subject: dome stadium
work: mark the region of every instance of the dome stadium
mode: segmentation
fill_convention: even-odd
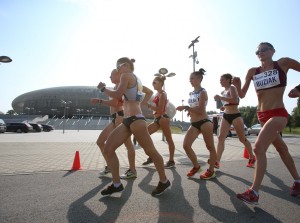
[[[25,93],[15,98],[12,102],[12,107],[16,113],[21,114],[39,115],[43,116],[47,115],[50,117],[57,117],[61,118],[65,116],[65,118],[69,118],[82,116],[86,116],[101,117],[110,116],[110,111],[108,106],[94,105],[90,103],[90,98],[98,98],[108,100],[108,96],[103,93],[98,89],[94,86],[63,86],[61,87],[56,87],[37,90]],[[176,112],[175,106],[170,102],[168,102],[167,107],[167,113],[171,119],[175,116]],[[146,108],[142,108],[143,113],[147,119],[153,119],[152,111]]]

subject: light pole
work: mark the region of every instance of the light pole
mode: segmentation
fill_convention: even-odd
[[[182,123],[183,121],[183,110],[181,111],[182,115]],[[182,99],[182,107],[183,105],[184,99],[183,101]]]
[[[6,56],[0,56],[0,62],[3,63],[8,63],[12,62],[12,59],[10,57]]]
[[[190,45],[188,47],[189,50],[192,46],[193,52],[193,54],[188,57],[193,59],[193,72],[195,72],[195,63],[197,63],[198,65],[199,62],[197,58],[197,53],[198,52],[194,51],[194,44],[200,41],[197,39],[201,36],[198,36],[196,39],[192,40]]]
[[[76,109],[77,113],[78,111],[77,117],[78,115],[78,122],[77,120],[78,126],[78,131],[79,133],[79,128],[80,116],[80,112],[84,111],[82,110],[84,109]]]
[[[176,74],[172,72],[173,73],[168,73],[168,70],[165,68],[160,68],[159,71],[159,73],[154,74],[154,76],[158,76],[158,77],[162,76],[167,77],[172,77],[176,75]],[[162,141],[165,141],[164,135],[162,131]],[[165,91],[165,83],[163,86],[163,90]]]
[[[71,101],[67,101],[67,102],[63,100],[61,100],[61,103],[64,104],[64,114],[63,129],[63,135],[65,131],[65,121],[66,123],[65,119],[66,113],[66,109],[67,105],[73,103]]]
[[[52,113],[52,119],[54,119],[54,114],[57,110],[58,109],[53,109],[55,108],[51,109]]]

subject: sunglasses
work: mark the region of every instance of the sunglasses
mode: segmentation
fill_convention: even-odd
[[[119,70],[122,66],[126,64],[126,62],[124,63],[118,64],[116,69]]]
[[[270,47],[265,47],[267,48],[263,48],[261,49],[256,51],[255,54],[258,55],[260,54],[258,53],[263,53],[271,49]]]
[[[151,84],[155,85],[153,84],[158,84],[160,82],[155,81]]]

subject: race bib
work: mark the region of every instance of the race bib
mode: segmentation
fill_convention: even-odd
[[[272,69],[274,70],[269,70],[256,75],[253,78],[254,85],[256,90],[259,90],[271,88],[275,86],[280,85],[280,82],[279,73],[277,69]]]

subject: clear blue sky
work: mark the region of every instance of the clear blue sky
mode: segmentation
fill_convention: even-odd
[[[220,74],[229,73],[238,76],[243,80],[249,67],[259,66],[259,61],[254,53],[258,44],[263,41],[267,41],[273,44],[276,50],[274,60],[288,56],[300,61],[300,2],[296,0],[216,0],[212,1],[202,0],[187,1],[171,0],[156,0],[150,1],[130,0],[0,0],[0,55],[6,55],[14,59],[12,63],[0,65],[1,86],[0,91],[0,111],[6,113],[11,107],[12,100],[21,94],[31,91],[45,88],[61,86],[95,86],[100,81],[110,83],[109,76],[118,58],[125,56],[136,59],[135,72],[141,79],[143,84],[152,88],[153,75],[162,67],[166,67],[170,72],[175,72],[176,76],[166,79],[166,89],[170,101],[178,107],[183,99],[187,102],[188,94],[192,89],[189,82],[189,75],[193,68],[192,59],[188,57],[193,53],[188,46],[193,39],[200,35],[199,42],[194,46],[198,54],[199,63],[195,69],[202,67],[208,72],[201,85],[208,90],[209,98],[207,110],[216,110],[213,96],[222,90],[219,82]],[[290,70],[284,100],[289,113],[296,105],[296,99],[287,98],[288,91],[300,82],[300,73]],[[252,85],[250,90],[245,98],[241,100],[241,106],[257,106],[257,99]],[[181,120],[181,113],[177,113],[176,118]]]

